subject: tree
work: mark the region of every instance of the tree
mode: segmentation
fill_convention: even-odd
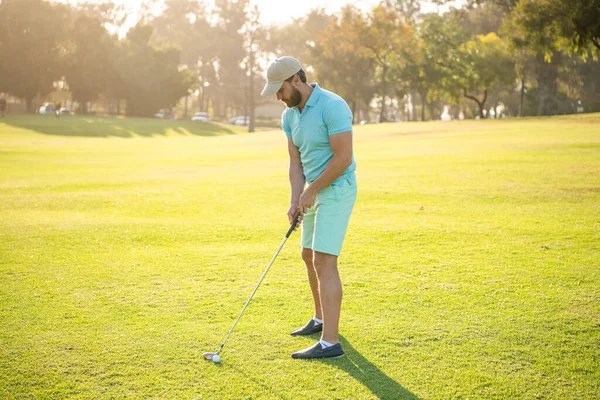
[[[257,73],[256,68],[257,66],[256,59],[260,49],[259,45],[264,38],[265,33],[259,21],[260,17],[258,6],[254,5],[247,10],[248,14],[248,18],[246,23],[242,29],[242,33],[244,37],[247,54],[245,62],[247,67],[248,83],[248,102],[247,100],[248,112],[243,115],[250,117],[249,118],[248,132],[255,132],[255,115],[256,101],[254,93],[255,85],[255,81],[254,77]]]
[[[219,45],[216,49],[216,57],[218,84],[217,112],[221,115],[227,114],[226,109],[243,109],[246,103],[245,94],[246,86],[246,70],[241,66],[246,55],[246,50],[244,44],[244,38],[241,32],[242,28],[247,22],[247,16],[246,11],[250,0],[215,0],[215,16],[217,20],[215,27],[216,33],[219,40]]]
[[[180,62],[181,54],[179,49],[171,46],[155,47],[149,44],[153,29],[150,25],[139,24],[128,32],[126,37],[118,46],[116,63],[119,81],[123,84],[123,88],[119,90],[121,96],[127,100],[127,114],[133,116],[152,116],[159,108],[172,107],[178,99],[185,95],[192,82],[193,76],[187,69],[180,69]]]
[[[465,57],[465,61],[462,65],[463,69],[461,78],[463,89],[462,87],[464,97],[476,102],[479,108],[479,114],[482,119],[485,116],[483,112],[490,90],[496,87],[503,87],[510,86],[515,80],[515,71],[513,62],[507,46],[494,32],[487,35],[480,35],[475,39],[469,41],[463,45],[462,52]]]
[[[503,8],[507,11],[515,11],[518,18],[523,19],[524,23],[543,31],[551,31],[553,37],[559,36],[570,41],[571,46],[580,54],[585,55],[590,44],[595,46],[596,50],[600,50],[600,4],[600,0],[479,0],[469,0],[466,5],[471,6],[492,3]],[[453,0],[437,0],[438,3],[447,3]]]
[[[520,90],[518,112],[517,116],[525,116],[525,96],[527,89],[528,82],[532,81],[534,79],[534,73],[536,69],[536,60],[532,56],[522,49],[512,49],[512,53],[515,64],[515,72],[520,85]]]
[[[278,57],[286,55],[296,57],[302,64],[310,64],[314,60],[313,55],[313,49],[316,43],[320,40],[322,34],[335,20],[334,16],[329,15],[321,8],[317,8],[310,11],[306,16],[295,19],[289,24],[279,27],[274,27],[269,30],[265,44],[264,50]]]
[[[68,8],[64,5],[54,4],[40,0],[32,0],[25,2],[18,0],[3,0],[0,5],[0,90],[16,96],[25,98],[28,112],[34,112],[32,102],[37,95],[44,95],[52,91],[54,81],[60,79],[64,72],[64,57],[66,53],[66,41],[70,17]]]
[[[406,24],[396,11],[388,7],[382,5],[378,5],[372,9],[365,22],[361,24],[358,29],[360,42],[376,65],[379,83],[378,87],[378,91],[382,98],[382,104],[379,121],[383,122],[387,120],[386,111],[386,99],[389,93],[389,77],[388,75],[393,68],[400,68],[405,63],[409,56],[407,54],[410,50],[413,43],[414,34],[412,28]]]
[[[423,57],[415,72],[423,104],[422,113],[422,119],[424,119],[425,101],[433,95],[445,94],[451,100],[458,102],[463,94],[465,70],[466,70],[464,54],[461,49],[470,38],[458,14],[450,13],[443,15],[432,13],[424,16],[420,28],[419,34],[423,44]]]
[[[581,81],[579,86],[581,99],[584,109],[588,112],[600,112],[600,62],[597,60],[593,60],[589,56],[587,62],[582,62],[580,59],[577,65],[577,76],[580,77]]]
[[[550,115],[558,113],[558,72],[563,50],[569,48],[568,40],[558,35],[552,18],[550,14],[543,12],[543,9],[532,8],[525,2],[521,2],[513,9],[510,19],[506,20],[505,30],[513,49],[513,53],[524,52],[533,59],[533,67],[537,83],[538,103],[536,115]]]
[[[198,36],[194,29],[197,21],[204,20],[203,16],[207,14],[204,6],[196,1],[184,0],[167,0],[164,4],[164,10],[150,21],[154,29],[151,39],[152,43],[158,46],[167,45],[174,45],[180,47],[182,56],[181,59],[182,63],[190,67],[194,67],[198,59],[197,42],[211,42],[206,35]]]
[[[79,3],[71,4],[72,9],[77,12],[81,12],[89,17],[93,17],[99,20],[103,27],[109,27],[112,31],[116,31],[123,27],[129,16],[128,10],[126,8],[123,4],[118,5],[111,2],[98,3],[86,2],[84,3]]]
[[[421,1],[417,0],[385,0],[386,6],[394,8],[398,13],[402,17],[411,24],[415,22],[420,11],[421,7]]]
[[[485,4],[493,4],[498,7],[508,11],[512,10],[520,0],[467,0],[462,3],[463,7],[468,8],[474,8],[479,7]],[[446,5],[451,4],[453,5],[457,2],[454,0],[433,0],[434,3],[441,5]]]
[[[466,32],[473,36],[480,35],[485,35],[491,32],[498,33],[500,32],[504,21],[510,13],[511,11],[492,1],[488,1],[476,7],[458,10],[453,10],[449,12],[461,19],[464,28]]]
[[[82,107],[82,112],[87,114],[87,103],[97,99],[100,92],[105,91],[108,85],[109,76],[113,71],[113,67],[110,62],[110,52],[114,40],[108,33],[97,18],[80,13],[74,20],[70,36],[71,38],[68,56],[66,60],[65,77],[74,98]]]
[[[467,0],[464,6],[471,9],[489,5],[503,9],[512,18],[520,23],[521,27],[530,30],[533,36],[542,32],[551,40],[555,40],[559,38],[566,39],[569,43],[562,49],[568,52],[574,51],[585,57],[589,46],[594,46],[597,52],[600,48],[600,0],[471,0]],[[454,0],[435,0],[439,4],[451,4]],[[550,57],[552,52],[545,54]]]
[[[330,23],[311,49],[311,57],[313,66],[320,82],[343,97],[348,102],[356,122],[362,105],[367,106],[375,91],[373,83],[374,69],[374,63],[366,49],[361,46],[359,27],[364,24],[364,17],[359,10],[351,6],[347,6],[342,9],[338,20]]]
[[[421,38],[419,38],[414,49],[413,55],[409,60],[408,64],[399,72],[399,79],[406,82],[411,92],[411,101],[414,92],[418,93],[421,99],[421,120],[425,121],[425,112],[427,103],[432,100],[433,93],[436,92],[436,87],[439,88],[443,76],[443,72],[435,62],[435,58],[429,43]]]
[[[552,3],[557,10],[555,16],[561,16],[561,24],[560,33],[564,36],[571,39],[580,53],[584,54],[590,44],[596,47],[596,53],[600,48],[600,0],[583,0],[566,2],[554,0]]]
[[[597,57],[600,46],[600,0],[467,0],[465,7],[475,9],[491,5],[502,8],[507,16],[503,32],[510,38],[511,50],[515,57],[520,77],[524,66],[528,66],[527,70],[534,72],[537,85],[537,115],[544,115],[559,113],[558,101],[560,86],[560,71],[574,53],[585,59]],[[525,79],[521,81],[522,92],[521,99],[525,99]],[[438,3],[448,4],[451,0],[437,0]],[[522,100],[520,109],[524,109]]]
[[[218,34],[215,29],[207,20],[208,12],[204,4],[194,0],[169,0],[164,3],[164,8],[160,14],[152,18],[151,23],[155,29],[151,39],[152,43],[159,45],[175,45],[181,49],[181,63],[196,75],[188,92],[197,91],[198,95],[198,111],[208,111],[211,100],[210,91],[212,87],[217,87],[215,65],[218,60],[217,56],[218,42],[213,39]],[[188,109],[186,95],[186,115]]]

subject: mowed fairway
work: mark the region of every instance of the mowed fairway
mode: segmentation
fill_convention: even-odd
[[[289,203],[286,141],[282,132],[266,131],[250,134],[223,125],[207,126],[153,120],[9,116],[0,123],[0,398],[312,399],[600,399],[600,114],[538,119],[365,125],[354,129],[359,195],[339,264],[345,293],[340,326],[346,357],[327,361],[292,361],[290,353],[313,344],[319,338],[293,338],[288,333],[312,317],[311,297],[299,253],[299,233],[293,233],[224,349],[220,366],[203,359],[202,352],[216,351],[289,227],[285,216]]]

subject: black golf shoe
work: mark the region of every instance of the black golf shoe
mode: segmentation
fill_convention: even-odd
[[[323,324],[321,323],[317,323],[311,318],[307,324],[303,327],[293,331],[290,334],[293,336],[304,336],[309,335],[323,331],[322,330]]]
[[[326,348],[323,348],[320,342],[317,342],[316,344],[306,349],[296,352],[292,354],[292,358],[297,359],[307,359],[330,358],[338,358],[343,356],[344,354],[342,347],[340,343],[334,345]]]

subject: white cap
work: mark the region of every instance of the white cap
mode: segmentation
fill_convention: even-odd
[[[263,96],[268,96],[277,93],[285,80],[291,77],[302,69],[302,67],[299,61],[292,57],[286,56],[276,59],[269,67],[267,73],[267,82],[261,94]]]

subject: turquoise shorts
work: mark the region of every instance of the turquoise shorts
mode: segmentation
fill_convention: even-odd
[[[304,216],[302,224],[302,247],[308,249],[319,252],[339,256],[341,250],[351,214],[357,197],[357,188],[356,179],[354,174],[349,174],[348,176],[340,179],[322,190],[317,194],[315,204],[311,208]]]

